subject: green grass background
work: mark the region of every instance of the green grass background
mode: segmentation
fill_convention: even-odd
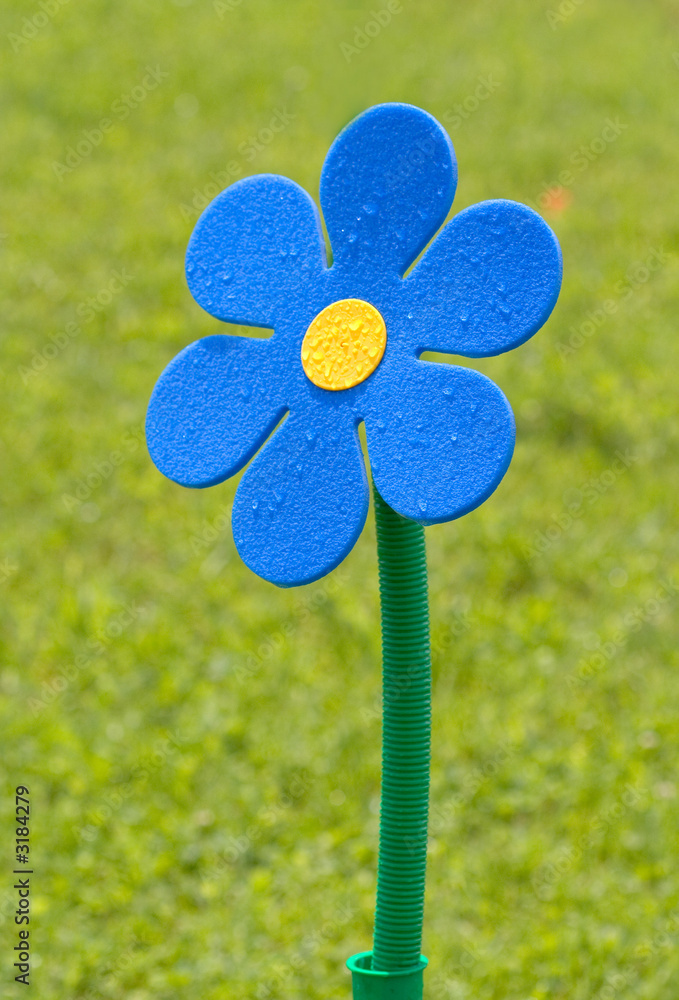
[[[477,364],[505,390],[517,413],[517,447],[512,467],[493,498],[461,521],[427,529],[434,652],[432,826],[425,936],[427,998],[639,998],[675,1000],[679,965],[677,595],[677,490],[679,4],[673,0],[565,0],[559,20],[556,0],[405,1],[390,23],[349,61],[341,49],[370,18],[370,5],[243,0],[215,11],[210,0],[70,0],[23,44],[15,39],[41,10],[37,2],[6,0],[1,14],[2,138],[1,210],[3,514],[0,528],[1,702],[0,900],[2,997],[216,1000],[220,998],[348,998],[351,989],[343,960],[371,943],[379,798],[379,615],[372,517],[350,558],[331,577],[302,590],[278,591],[242,566],[224,520],[236,483],[200,492],[180,489],[154,470],[140,438],[148,395],[165,364],[188,342],[221,328],[191,300],[183,276],[183,253],[197,212],[191,203],[231,159],[245,173],[282,172],[316,195],[323,156],[338,130],[366,106],[385,100],[408,100],[444,119],[491,73],[497,89],[452,132],[461,172],[455,211],[487,197],[535,201],[612,117],[626,126],[551,202],[545,214],[561,240],[565,263],[563,293],[553,317],[535,339],[509,355]],[[32,993],[13,982],[12,791],[21,782],[31,787],[33,864]],[[53,166],[143,80],[148,65],[168,74],[75,168],[59,177]],[[240,151],[279,109],[295,116],[250,162]],[[89,319],[86,302],[123,269],[131,280]],[[588,336],[576,333],[606,299],[617,305]],[[81,330],[53,358],[50,338],[76,320]]]

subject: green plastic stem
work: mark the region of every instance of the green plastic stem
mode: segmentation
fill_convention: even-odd
[[[371,969],[396,973],[419,967],[424,907],[429,793],[431,723],[431,676],[427,574],[424,527],[395,513],[374,488],[381,608],[383,674],[383,718],[382,781],[376,910]]]

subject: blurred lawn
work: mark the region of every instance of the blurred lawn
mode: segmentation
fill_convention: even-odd
[[[231,160],[241,175],[269,170],[290,176],[316,194],[324,152],[342,125],[369,104],[396,99],[418,104],[450,124],[461,172],[455,211],[478,200],[503,196],[542,205],[564,248],[565,276],[561,302],[544,331],[513,354],[478,364],[505,390],[517,413],[518,446],[510,473],[488,504],[459,522],[428,529],[435,683],[432,830],[425,940],[428,997],[524,999],[675,998],[679,967],[679,874],[677,870],[677,570],[677,469],[679,5],[675,0],[598,0],[551,7],[526,0],[404,3],[381,33],[348,61],[343,52],[370,18],[370,5],[223,1],[216,12],[209,0],[75,0],[47,16],[39,5],[8,0],[2,8],[2,231],[4,507],[0,551],[2,635],[2,997],[24,995],[11,979],[11,795],[18,782],[30,786],[34,809],[33,996],[43,999],[349,998],[345,957],[370,945],[376,858],[380,747],[378,613],[373,523],[339,571],[310,588],[282,592],[254,577],[238,560],[224,516],[236,484],[194,493],[167,482],[151,465],[140,437],[147,399],[159,372],[184,344],[221,328],[192,302],[183,277],[183,253],[199,207]],[[98,127],[102,140],[67,172],[54,167]],[[251,141],[278,110],[290,124],[251,155]],[[491,75],[494,91],[472,111],[474,90]],[[613,141],[598,142],[609,118],[624,124]]]

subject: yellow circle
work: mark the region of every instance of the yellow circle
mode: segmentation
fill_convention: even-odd
[[[343,299],[324,308],[311,323],[303,340],[301,354],[303,368],[309,379],[316,385],[322,388],[335,391],[349,388],[362,382],[377,368],[383,356],[386,344],[386,328],[383,318],[377,309],[366,301],[358,299]]]

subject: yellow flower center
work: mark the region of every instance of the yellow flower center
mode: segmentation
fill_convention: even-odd
[[[343,299],[324,308],[311,323],[304,337],[301,354],[303,368],[307,376],[315,385],[328,390],[343,390],[361,383],[377,368],[383,356],[386,344],[386,328],[384,320],[376,308],[364,300],[356,299]]]

